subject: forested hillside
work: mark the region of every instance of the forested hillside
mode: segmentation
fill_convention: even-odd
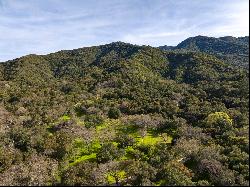
[[[236,37],[229,36],[217,38],[204,36],[198,36],[194,37],[191,37],[183,41],[176,46],[162,46],[158,48],[165,50],[168,50],[187,51],[202,52],[214,55],[218,58],[228,63],[233,65],[238,66],[249,69],[249,36],[241,37],[236,38]]]
[[[148,46],[140,46],[119,42],[110,44],[56,52],[46,55],[30,55],[5,62],[0,64],[0,185],[158,185],[192,185],[196,186],[209,185],[249,185],[249,73],[247,69],[234,66],[210,54],[181,50],[167,51]],[[245,54],[248,48],[242,51],[232,48],[232,55]],[[243,46],[247,40],[243,38],[238,43]],[[231,41],[230,37],[219,40]]]

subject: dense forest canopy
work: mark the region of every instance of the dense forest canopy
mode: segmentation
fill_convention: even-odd
[[[236,67],[240,66],[244,68],[249,68],[249,36],[241,37],[235,38],[237,37],[228,36],[216,38],[212,37],[202,36],[198,36],[194,37],[191,37],[183,41],[176,46],[161,46],[158,48],[165,50],[189,51],[204,52],[213,55],[229,64],[235,65]]]
[[[0,64],[0,185],[187,185],[201,186],[212,185],[249,185],[249,72],[247,68],[242,68],[243,61],[235,61],[234,65],[209,52],[210,48],[215,48],[224,55],[220,48],[227,44],[237,43],[231,49],[232,55],[248,53],[248,47],[241,50],[240,46],[248,45],[248,39],[226,37],[218,39],[218,45],[205,45],[203,50],[164,50],[148,46],[140,46],[119,42],[99,46],[60,51],[46,55],[30,55],[5,62]],[[177,46],[184,46],[185,42]]]

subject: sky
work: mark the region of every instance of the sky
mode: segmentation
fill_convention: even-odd
[[[249,35],[249,0],[0,0],[0,62],[9,60],[29,54],[46,54],[65,49],[73,49],[90,46],[105,44],[117,41],[121,41],[134,44],[143,45],[159,46],[164,45],[176,45],[187,38],[198,35],[203,35],[215,37],[227,36],[231,35],[236,37]]]

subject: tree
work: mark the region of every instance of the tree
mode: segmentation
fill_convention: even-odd
[[[23,186],[41,186],[52,185],[52,183],[56,183],[56,175],[58,175],[58,164],[55,160],[51,159],[48,158],[44,156],[38,155],[35,153],[30,153],[32,154],[28,156],[25,161],[17,164],[14,164],[8,169],[3,173],[0,174],[0,185]]]
[[[204,159],[202,160],[201,160],[198,166],[200,174],[200,177],[205,179],[209,179],[211,183],[215,184],[216,185],[226,186],[233,185],[235,184],[235,180],[234,173],[230,170],[225,167],[218,161],[211,159],[212,160]]]
[[[100,149],[98,151],[96,155],[97,161],[99,163],[104,163],[115,159],[121,157],[124,153],[123,151],[118,149],[113,143],[104,143]]]
[[[220,135],[227,131],[231,130],[233,128],[232,124],[232,120],[228,115],[227,113],[223,112],[214,112],[216,113],[209,114],[205,121],[205,126],[209,132],[211,132],[213,136],[218,135]]]
[[[128,164],[125,168],[127,178],[126,183],[127,185],[140,186],[145,186],[152,185],[155,178],[156,173],[156,169],[151,166],[146,162],[140,161],[132,161],[132,162]]]
[[[43,147],[44,153],[49,156],[53,158],[58,160],[62,160],[68,154],[72,148],[72,138],[69,134],[62,132],[58,131],[60,132],[57,132],[53,135],[44,140]]]
[[[227,113],[223,112],[214,112],[216,113],[209,114],[206,120],[206,121],[208,125],[212,125],[219,122],[223,122],[227,124],[232,125],[232,119],[229,117]]]
[[[94,127],[95,127],[99,125],[104,122],[104,117],[102,115],[94,114],[89,114],[91,115],[87,115],[86,114],[85,119],[84,123],[85,121],[85,125],[87,128]]]
[[[118,147],[120,148],[124,148],[128,146],[132,146],[135,142],[135,139],[133,137],[126,134],[125,134],[121,133],[123,134],[118,134],[118,135],[115,139],[115,141],[119,144]]]
[[[121,113],[119,109],[114,107],[111,107],[108,112],[108,117],[114,119],[118,119],[120,117]]]
[[[64,171],[63,171],[61,179],[61,185],[71,186],[96,185],[97,185],[99,181],[97,181],[96,174],[96,164],[94,163],[89,162],[85,161],[86,162],[81,162],[75,165],[70,167]]]
[[[30,139],[29,137],[30,135],[27,129],[19,127],[16,127],[12,129],[10,133],[10,138],[14,141],[14,145],[16,149],[17,148],[24,152],[26,152],[30,149],[31,145]]]
[[[173,160],[169,162],[165,164],[165,165],[160,173],[162,179],[161,181],[161,185],[182,186],[190,186],[194,185],[194,182],[192,182],[192,178],[193,174],[183,163]]]

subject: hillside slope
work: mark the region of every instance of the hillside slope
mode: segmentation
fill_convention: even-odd
[[[167,50],[183,50],[199,52],[203,52],[217,56],[220,59],[230,63],[241,67],[248,68],[249,64],[249,36],[235,38],[237,37],[235,37],[229,36],[217,38],[204,36],[197,36],[195,37],[191,37],[183,41],[176,46],[175,47],[163,46],[159,47],[160,49]]]
[[[30,55],[9,61],[0,64],[0,185],[227,185],[249,185],[248,161],[249,141],[248,142],[249,84],[248,71],[228,64],[211,55],[197,52],[177,51],[166,51],[147,46],[140,46],[119,42],[105,45],[62,51],[45,55]]]

